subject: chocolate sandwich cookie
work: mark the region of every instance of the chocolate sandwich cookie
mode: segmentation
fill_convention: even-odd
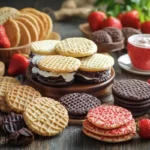
[[[80,65],[80,60],[79,60],[75,58],[63,56],[57,55],[51,55],[47,56],[43,56],[42,58],[37,56],[33,57],[32,61],[33,67],[31,67],[31,75],[33,79],[43,84],[50,86],[58,87],[63,86],[67,86],[73,83],[75,74],[78,69]]]
[[[78,71],[76,75],[78,80],[84,83],[102,83],[108,80],[111,76],[111,69],[114,63],[114,59],[110,56],[107,54],[99,54],[97,53],[93,55],[85,58],[80,58],[81,64]]]
[[[113,27],[107,27],[103,29],[104,31],[108,33],[111,37],[113,41],[114,42],[118,42],[124,39],[122,31],[120,29]]]
[[[23,117],[21,114],[9,113],[11,114],[9,114],[6,116],[0,117],[0,129],[6,133],[11,133],[16,131],[24,127],[26,127]]]
[[[78,119],[83,119],[87,114],[90,109],[101,105],[101,104],[100,100],[93,96],[85,93],[70,93],[72,94],[68,94],[60,98],[59,101],[61,104],[65,106],[68,111],[69,117],[73,119],[75,118]]]

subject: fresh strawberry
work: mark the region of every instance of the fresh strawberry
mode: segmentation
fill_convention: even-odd
[[[11,59],[9,64],[8,73],[10,75],[15,75],[24,74],[25,73],[27,68],[29,64],[29,59],[24,56],[20,54],[14,54]]]
[[[111,17],[109,17],[103,21],[102,24],[102,28],[109,27],[115,27],[121,29],[122,28],[122,24],[121,24],[120,20],[116,19],[118,18]]]
[[[141,24],[141,29],[142,33],[145,33],[150,34],[150,21],[147,21]]]
[[[0,25],[0,48],[9,48],[11,45],[9,40],[6,34],[5,27],[4,29],[3,25]]]
[[[150,119],[142,119],[138,121],[137,126],[137,130],[138,134],[141,138],[150,139]]]
[[[140,27],[140,23],[141,25],[140,20],[138,17],[138,12],[135,10],[127,12],[121,17],[121,20],[123,27],[131,27],[137,29],[141,28]]]
[[[96,31],[102,28],[101,23],[102,25],[103,20],[106,18],[106,14],[104,12],[96,11],[98,12],[94,12],[90,13],[88,17],[88,21],[90,28],[92,31]]]

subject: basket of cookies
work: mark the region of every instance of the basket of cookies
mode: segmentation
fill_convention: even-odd
[[[55,39],[60,40],[60,36],[57,32],[52,32],[53,26],[52,20],[49,15],[43,12],[41,12],[33,8],[24,8],[20,10],[10,7],[3,7],[1,8],[0,9],[0,58],[4,63],[8,64],[9,61],[13,54],[18,53],[29,55],[30,53],[30,46],[31,42],[49,39]]]

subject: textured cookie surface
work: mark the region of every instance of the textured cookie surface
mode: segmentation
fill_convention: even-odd
[[[134,132],[135,134],[136,130],[136,125],[134,119],[127,124],[115,129],[112,129],[108,130],[99,128],[90,123],[88,120],[85,120],[83,123],[83,128],[84,128],[88,131],[98,135],[108,136],[112,136],[117,137],[115,136],[120,136],[128,134],[132,132],[132,133]]]
[[[5,96],[6,100],[6,101],[9,107],[15,112],[19,113],[23,113],[25,109],[31,101],[32,101],[36,98],[41,97],[40,93],[31,87],[29,86],[18,86],[11,88],[7,93],[6,98]]]
[[[81,58],[80,60],[81,62],[81,66],[80,64],[79,70],[94,72],[99,71],[107,70],[111,68],[114,64],[114,60],[111,56],[103,54],[99,54],[97,53],[95,54],[94,54],[91,56],[85,58]]]
[[[20,41],[21,35],[20,34],[20,30],[18,24],[12,19],[7,20],[4,24],[3,24],[6,31],[6,33],[10,41],[11,45],[11,47],[13,47],[18,46],[18,45]]]
[[[56,53],[55,50],[55,45],[60,41],[56,40],[45,40],[41,41],[33,42],[31,44],[31,50],[33,53],[45,55],[55,54]]]
[[[117,81],[113,84],[113,88],[112,89],[113,93],[120,97],[131,100],[131,101],[133,100],[134,102],[134,100],[138,101],[143,100],[150,99],[150,84],[149,84],[146,82],[139,80],[133,79],[129,79],[127,80],[123,80]]]
[[[23,115],[26,125],[35,133],[44,136],[50,136],[55,135],[59,133],[67,126],[68,122],[68,115],[67,111],[64,106],[63,106],[58,102],[52,99],[44,97],[43,97],[35,99],[33,102],[30,103],[26,109],[26,110]]]
[[[104,136],[95,134],[83,128],[83,130],[84,134],[85,134],[90,137],[101,141],[113,143],[122,142],[130,140],[135,136],[135,133],[131,133],[126,135],[115,137]]]
[[[87,117],[88,121],[92,123],[94,125],[100,128],[105,129],[113,129],[119,127],[128,123],[132,120],[132,116],[131,112],[126,109],[123,108],[118,106],[108,105],[102,105],[102,106],[95,108],[91,109],[88,113]]]
[[[60,103],[65,106],[68,111],[69,115],[74,116],[83,116],[87,115],[87,112],[91,109],[95,107],[100,106],[101,104],[100,100],[93,96],[85,93],[70,93],[72,94],[68,94],[64,96],[59,99]]]
[[[60,54],[65,56],[78,57],[82,57],[89,56],[97,52],[97,48],[96,44],[92,41],[85,38],[78,38],[74,37],[76,38],[68,38],[64,40],[63,40],[56,44],[56,51]]]
[[[38,62],[38,66],[40,69],[52,72],[56,72],[60,73],[71,72],[75,71],[79,68],[80,64],[80,61],[78,59],[70,57],[63,56],[57,55],[50,55],[52,56],[48,56]]]

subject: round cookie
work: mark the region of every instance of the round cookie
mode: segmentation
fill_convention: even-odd
[[[118,96],[122,98],[127,99],[132,101],[136,100],[134,101],[139,101],[143,100],[150,99],[150,84],[146,82],[139,80],[133,79],[130,79],[126,80],[122,80],[114,82],[112,90],[113,93]]]
[[[73,116],[86,116],[89,110],[96,107],[101,105],[101,104],[100,100],[93,96],[85,93],[73,93],[65,95],[59,99],[59,102],[66,107],[67,110],[70,117]]]
[[[128,111],[128,110],[121,107],[110,105],[102,105],[102,106],[92,109],[88,112],[87,117],[88,121],[92,123],[94,125],[100,128],[105,129],[113,129],[119,127],[128,123],[132,120],[132,116],[131,112]]]
[[[42,41],[32,42],[31,45],[30,49],[31,47],[31,52],[35,53],[36,54],[45,55],[49,55],[56,54],[55,49],[55,45],[60,41],[56,40],[44,40]]]
[[[38,39],[38,32],[36,31],[36,27],[32,24],[33,23],[28,20],[24,18],[18,17],[20,18],[16,18],[14,19],[24,24],[28,30],[30,34],[31,38],[31,43],[33,41],[37,41]]]
[[[29,129],[30,129],[35,133],[39,135],[46,136],[52,136],[57,134],[61,132],[67,126],[68,122],[68,115],[67,111],[64,106],[63,106],[58,102],[52,99],[44,97],[39,98],[33,100],[28,106],[23,114],[23,119],[24,117],[25,122]]]
[[[51,32],[48,36],[47,39],[52,40],[61,40],[61,37],[59,33],[55,32]]]
[[[19,29],[20,29],[20,33],[21,37],[20,39],[19,46],[25,45],[30,43],[31,42],[31,38],[30,34],[28,30],[24,24],[20,22],[15,20],[18,25]]]
[[[14,87],[9,90],[8,91],[5,98],[8,105],[11,109],[12,110],[15,112],[19,113],[23,113],[30,102],[36,98],[41,97],[41,94],[33,88],[29,86],[23,86],[22,85]]]
[[[50,55],[52,56],[48,56],[38,62],[38,66],[41,70],[50,71],[48,72],[63,73],[72,72],[76,71],[79,67],[80,65],[80,61],[78,59],[70,57],[63,56],[57,55]]]
[[[88,131],[89,130],[87,130],[83,128],[83,130],[84,134],[85,134],[90,137],[101,141],[108,142],[112,143],[123,142],[130,140],[135,136],[135,133],[131,133],[126,135],[115,137],[111,137],[107,136],[109,137],[106,136],[98,135]]]
[[[90,123],[88,120],[85,120],[83,123],[83,128],[90,132],[91,132],[98,135],[106,136],[115,137],[124,135],[129,134],[132,132],[136,132],[136,125],[134,119],[132,119],[129,123],[118,128],[108,130],[99,128]]]
[[[97,52],[97,48],[96,44],[92,41],[85,38],[79,38],[76,37],[72,38],[68,38],[64,40],[63,40],[56,44],[56,52],[60,54],[61,55],[65,56],[78,57],[82,57],[89,56]]]
[[[92,72],[102,71],[110,69],[114,64],[114,60],[111,56],[103,54],[97,53],[95,54],[94,54],[91,56],[83,58],[80,59],[81,63],[80,68],[79,66],[79,70],[87,71]]]
[[[20,30],[18,24],[12,19],[10,19],[6,21],[3,25],[6,31],[6,33],[8,37],[11,44],[11,48],[12,47],[18,46],[18,45],[20,41],[21,35],[20,34]]]

